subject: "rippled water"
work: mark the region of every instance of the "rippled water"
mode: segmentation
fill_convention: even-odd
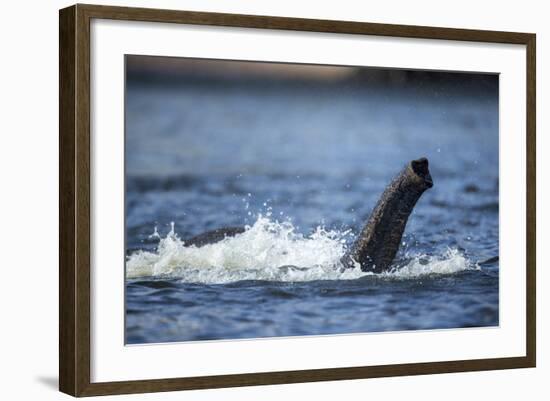
[[[126,231],[127,237],[126,342],[135,343],[329,334],[499,325],[498,260],[480,263],[498,255],[498,97],[494,85],[461,87],[432,84],[406,88],[280,83],[269,85],[235,83],[162,85],[129,81],[127,89],[126,178]],[[359,230],[387,183],[410,159],[427,156],[435,186],[423,195],[409,221],[393,272],[377,275],[338,268],[338,260]],[[185,247],[185,239],[212,228],[248,225],[246,233],[201,248]]]

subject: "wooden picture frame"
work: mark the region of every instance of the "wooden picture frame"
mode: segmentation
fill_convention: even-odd
[[[535,64],[536,38],[535,34],[383,24],[229,14],[86,5],[80,4],[60,10],[59,22],[60,34],[60,87],[59,120],[60,124],[59,207],[60,224],[59,319],[59,387],[62,392],[75,396],[84,396],[165,391],[353,379],[533,367],[536,363],[536,283],[535,252],[536,248],[535,207],[536,182],[535,149]],[[91,207],[90,184],[90,25],[91,19],[101,19],[233,27],[400,37],[411,38],[517,44],[526,46],[527,94],[526,138],[527,144],[527,170],[526,285],[526,356],[406,364],[255,373],[110,382],[90,382],[91,345],[90,322],[90,219]]]

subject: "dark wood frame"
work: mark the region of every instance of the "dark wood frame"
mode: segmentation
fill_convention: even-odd
[[[60,257],[59,300],[59,390],[74,396],[83,396],[164,391],[352,379],[532,367],[536,366],[536,269],[535,262],[536,240],[535,216],[536,172],[535,158],[536,83],[536,34],[427,27],[245,15],[101,6],[80,4],[59,10],[60,44],[60,88],[59,121],[60,125],[59,208],[60,227],[59,246]],[[93,18],[252,28],[256,28],[401,37],[518,44],[526,46],[527,86],[527,180],[526,339],[526,356],[518,357],[324,369],[145,380],[91,383],[90,376],[90,22]]]

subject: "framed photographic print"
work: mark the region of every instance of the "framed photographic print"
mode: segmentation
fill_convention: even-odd
[[[535,34],[86,5],[76,5],[60,11],[60,391],[76,396],[147,392],[515,368],[535,366]]]

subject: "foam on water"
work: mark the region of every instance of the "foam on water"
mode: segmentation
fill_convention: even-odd
[[[319,226],[309,237],[296,232],[295,228],[290,221],[283,222],[273,221],[268,217],[260,215],[252,226],[247,226],[245,232],[218,242],[200,247],[192,246],[187,247],[175,232],[174,227],[163,239],[156,230],[154,236],[160,240],[156,252],[137,251],[128,257],[126,265],[126,278],[153,277],[181,278],[184,282],[209,283],[225,283],[246,280],[290,281],[335,280],[356,279],[366,275],[374,274],[361,271],[359,267],[351,269],[342,269],[339,261],[346,251],[346,237],[350,236],[350,231],[327,230]],[[412,278],[424,275],[437,274],[450,274],[469,269],[475,268],[462,253],[455,249],[450,249],[440,257],[420,255],[412,257],[408,263],[401,268],[381,274],[381,276],[400,278]]]

